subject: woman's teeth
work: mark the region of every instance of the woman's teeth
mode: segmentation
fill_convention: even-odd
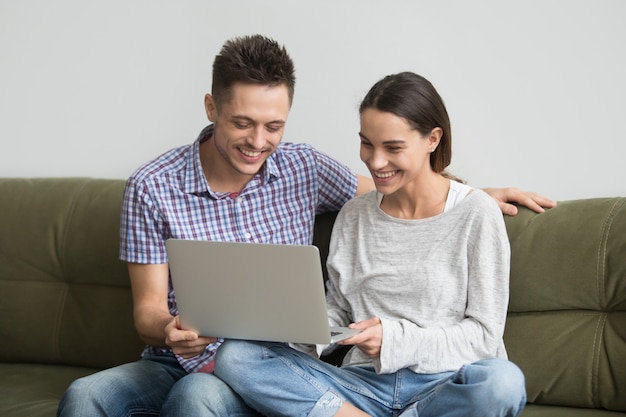
[[[393,171],[389,172],[375,172],[375,176],[382,179],[392,177],[394,174],[395,176],[396,171]]]

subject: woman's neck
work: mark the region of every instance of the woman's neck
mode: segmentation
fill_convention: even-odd
[[[435,216],[443,213],[450,187],[450,181],[437,173],[433,173],[422,180],[415,181],[389,195],[385,195],[381,201],[380,208],[386,213],[393,217],[410,220],[423,219]]]

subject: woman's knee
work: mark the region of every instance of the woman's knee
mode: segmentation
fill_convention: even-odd
[[[219,348],[215,360],[215,373],[221,377],[227,374],[239,374],[254,365],[254,363],[263,358],[263,348],[260,344],[243,340],[233,340],[226,340]]]
[[[481,393],[481,401],[488,399],[494,409],[505,409],[521,411],[526,402],[525,376],[519,367],[510,361],[499,359],[488,359],[471,364],[467,372],[465,377],[482,379],[486,392]],[[517,415],[514,412],[506,415]]]

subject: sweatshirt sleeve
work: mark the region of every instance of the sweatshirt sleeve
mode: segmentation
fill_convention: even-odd
[[[346,228],[351,225],[346,220],[345,216],[346,212],[345,209],[339,212],[334,224],[329,247],[329,262],[327,262],[328,275],[326,299],[328,312],[329,324],[332,326],[348,326],[353,320],[350,311],[350,304],[339,288],[339,284],[341,278],[340,268],[334,267],[337,263],[342,264],[347,261],[344,250],[353,246],[354,242],[350,241],[350,233],[346,232]]]

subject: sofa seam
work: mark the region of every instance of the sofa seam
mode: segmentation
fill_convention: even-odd
[[[80,179],[82,183],[74,193],[67,215],[65,219],[65,224],[61,233],[59,252],[58,256],[61,261],[60,263],[61,273],[63,276],[67,276],[66,265],[64,261],[67,247],[67,236],[71,220],[76,210],[77,202],[79,197],[89,181],[89,179],[84,178]],[[60,339],[61,329],[64,313],[67,306],[67,302],[70,286],[69,280],[65,282],[65,288],[62,296],[59,301],[58,310],[58,315],[56,319],[54,339],[55,349],[57,351],[57,355],[61,360],[62,352],[61,354]]]
[[[54,341],[54,349],[58,358],[61,359],[61,346],[60,342],[61,338],[60,336],[61,332],[61,326],[64,306],[65,306],[69,290],[69,286],[66,282],[58,302],[58,314],[56,320],[53,339]]]
[[[592,371],[591,375],[592,403],[598,408],[601,399],[599,398],[600,370],[600,358],[605,325],[608,315],[608,304],[606,294],[607,253],[609,237],[613,222],[619,210],[623,205],[626,199],[618,199],[613,204],[604,220],[597,255],[596,279],[599,305],[603,312],[598,318],[594,339],[592,355]]]
[[[593,344],[592,355],[591,389],[592,401],[595,408],[599,407],[600,398],[598,398],[599,394],[600,352],[602,344],[602,337],[604,333],[604,323],[605,325],[608,313],[604,312],[599,315],[595,331]]]
[[[607,310],[607,302],[605,294],[606,266],[606,256],[608,241],[608,236],[609,236],[612,224],[618,210],[617,209],[622,205],[623,201],[617,200],[611,207],[606,217],[603,222],[602,230],[600,236],[600,244],[598,248],[597,256],[596,283],[599,303],[603,310]]]

